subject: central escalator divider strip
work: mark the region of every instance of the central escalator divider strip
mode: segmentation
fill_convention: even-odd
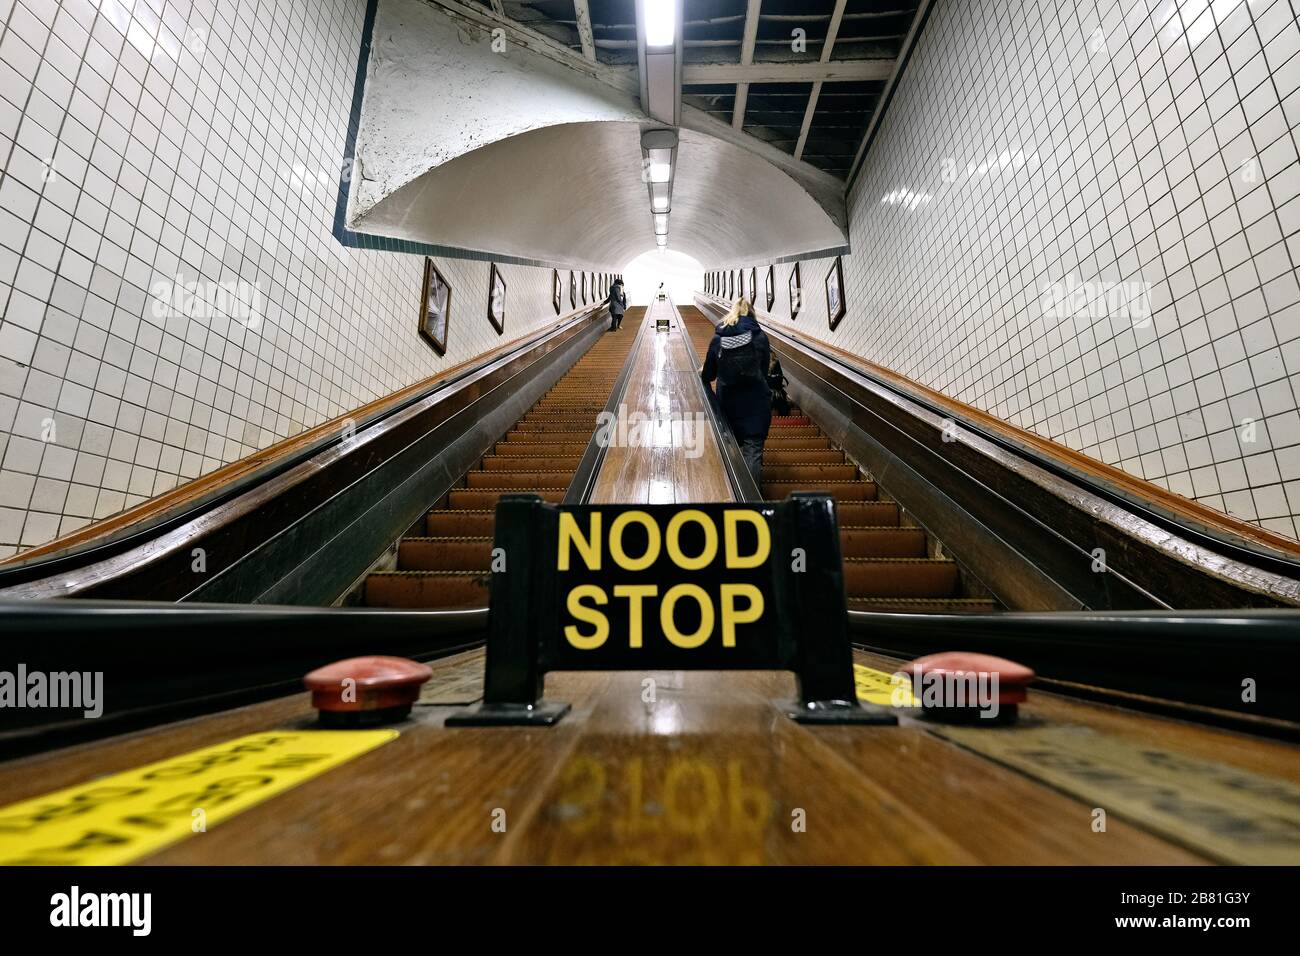
[[[617,407],[637,345],[642,341],[644,322],[632,324],[644,316],[644,309],[630,309],[626,330],[604,333],[574,365],[425,517],[424,535],[403,538],[398,544],[395,569],[367,575],[363,602],[372,607],[461,609],[488,606],[496,502],[504,495],[533,493],[552,503],[562,502],[574,487],[585,485],[599,470],[600,449],[591,449],[600,414]]]
[[[575,471],[563,501],[564,504],[585,504],[589,502],[609,446],[606,438],[593,420],[593,431]],[[611,390],[603,412],[616,418],[624,401],[637,354],[648,336],[651,325],[647,310],[627,351],[622,368]]]

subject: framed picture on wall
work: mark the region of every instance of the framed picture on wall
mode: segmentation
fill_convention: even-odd
[[[797,261],[793,266],[789,281],[789,290],[791,321],[795,319],[801,310],[802,305],[801,294],[801,284],[800,267]]]
[[[576,274],[570,269],[569,293],[571,309],[576,309],[578,304],[577,285]]]
[[[439,356],[445,355],[446,349],[451,290],[449,285],[439,271],[431,258],[425,257],[419,321],[418,332],[431,346]]]
[[[770,312],[774,304],[775,296],[774,266],[770,264],[766,274],[765,282],[766,310]]]
[[[490,273],[487,313],[490,321],[499,335],[503,334],[505,314],[506,284],[496,264],[492,263]]]
[[[726,298],[730,299],[734,298],[735,286],[735,272],[731,270],[728,270],[727,277],[727,291]]]
[[[580,284],[581,301],[584,306],[588,302],[587,279],[587,273],[581,273]]]
[[[749,280],[748,285],[749,295],[752,304],[756,305],[758,298],[757,278],[756,273],[756,267],[751,267],[749,274]]]
[[[825,279],[829,327],[833,332],[845,314],[847,309],[845,298],[841,256],[836,258]]]

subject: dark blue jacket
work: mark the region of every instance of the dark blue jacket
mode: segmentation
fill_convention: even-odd
[[[736,438],[765,438],[770,428],[771,416],[771,390],[764,380],[736,387],[726,387],[718,380],[716,387],[718,403]],[[753,315],[749,314],[741,317],[735,326],[719,326],[709,345],[701,375],[707,386],[718,378],[718,359],[723,339],[749,335],[757,348],[760,371],[765,375],[770,362],[770,344]]]
[[[626,296],[623,284],[620,282],[616,282],[611,285],[607,299],[611,316],[621,316],[625,314],[626,310]]]

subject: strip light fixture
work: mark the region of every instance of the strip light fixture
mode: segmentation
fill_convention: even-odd
[[[648,189],[656,244],[662,252],[667,247],[678,141],[676,127],[680,125],[683,48],[683,0],[635,0],[641,104],[643,111],[660,127],[644,129],[641,136],[643,156],[643,177]]]
[[[678,135],[674,129],[645,129],[641,136],[644,175],[649,195],[656,242],[662,249],[667,243]]]

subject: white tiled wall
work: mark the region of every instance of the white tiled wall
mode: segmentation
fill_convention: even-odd
[[[485,316],[489,263],[462,259],[438,260],[453,289],[448,351],[441,359],[415,333],[424,260],[418,256],[343,248],[331,233],[362,27],[365,0],[0,0],[0,307],[0,556],[50,540],[554,321],[550,269],[502,265],[508,286],[506,332],[500,338]],[[257,289],[255,321],[168,313],[155,305],[156,282],[183,280]]]
[[[1300,537],[1300,167],[1296,157],[1300,112],[1300,0],[962,0],[936,4],[850,197],[852,255],[843,259],[850,310],[834,334],[827,329],[822,283],[830,262],[802,262],[806,305],[799,328],[1026,428],[1222,511],[1292,537]],[[1100,297],[1092,307],[1045,309],[1053,286]],[[791,265],[777,265],[778,318],[789,319],[785,287]],[[1135,281],[1140,294],[1128,304],[1105,295]]]

